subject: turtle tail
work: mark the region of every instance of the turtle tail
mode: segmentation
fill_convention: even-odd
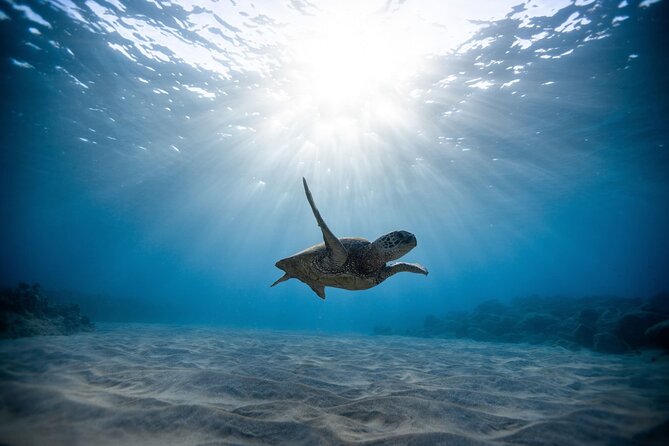
[[[272,287],[280,283],[290,279],[292,277],[287,273],[285,273],[285,274],[274,282],[271,286]]]

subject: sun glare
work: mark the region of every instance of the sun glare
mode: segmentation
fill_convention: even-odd
[[[391,49],[393,44],[384,40],[382,30],[370,28],[365,30],[361,23],[332,24],[319,36],[302,44],[297,50],[297,61],[302,71],[304,93],[317,103],[336,107],[354,105],[360,105],[384,87],[392,87],[392,81],[400,79],[406,69],[401,66],[399,58]]]
[[[289,94],[296,104],[313,109],[320,120],[337,120],[343,117],[360,121],[393,119],[392,112],[401,108],[388,103],[395,97],[401,97],[404,83],[418,68],[421,55],[416,40],[407,24],[382,14],[350,9],[351,4],[346,4],[346,10],[329,10],[324,12],[321,18],[314,19],[308,28],[301,30],[299,37],[292,41],[289,50],[292,60],[291,84]]]

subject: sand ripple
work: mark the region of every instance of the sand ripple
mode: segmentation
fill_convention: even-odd
[[[14,445],[140,444],[153,445],[367,444],[371,445],[586,444],[665,444],[669,430],[669,359],[645,355],[613,356],[548,347],[391,337],[321,336],[297,333],[110,324],[102,326],[96,333],[0,342],[0,443]]]

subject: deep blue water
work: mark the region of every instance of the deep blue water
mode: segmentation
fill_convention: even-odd
[[[532,295],[593,295],[646,296],[669,289],[669,148],[666,44],[669,12],[666,1],[571,1],[451,2],[391,1],[354,8],[354,3],[209,1],[44,1],[0,0],[1,79],[0,184],[2,214],[0,283],[40,282],[45,289],[116,298],[122,308],[111,319],[209,323],[242,326],[366,331],[375,325],[408,326],[430,313],[469,307],[485,299]],[[300,185],[305,176],[323,216],[336,235],[373,238],[399,228],[416,234],[419,245],[402,260],[422,263],[431,271],[428,277],[401,273],[372,290],[356,292],[328,288],[325,303],[295,279],[269,289],[281,274],[274,262],[322,240]]]

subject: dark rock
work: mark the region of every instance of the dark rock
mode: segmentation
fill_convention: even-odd
[[[609,331],[613,330],[617,321],[623,316],[624,312],[617,308],[613,308],[609,307],[604,309],[598,319],[598,326],[605,326],[610,329]]]
[[[459,338],[463,338],[468,336],[469,326],[465,323],[461,323],[455,327],[455,336]]]
[[[594,336],[594,350],[598,352],[605,353],[610,353],[615,354],[624,353],[629,350],[629,346],[624,342],[612,333],[606,332],[604,333],[599,333]]]
[[[636,435],[634,438],[643,444],[650,445],[659,445],[666,444],[667,440],[669,437],[669,419],[665,419],[665,420],[661,422],[653,427]]]
[[[658,324],[669,318],[669,294],[660,294],[646,301],[640,298],[624,298],[609,296],[589,296],[575,299],[560,297],[548,297],[532,296],[515,299],[509,302],[490,300],[482,302],[471,312],[452,312],[443,317],[429,316],[425,318],[422,329],[418,328],[412,332],[422,336],[452,336],[486,341],[507,342],[542,343],[572,349],[584,347],[607,353],[623,353],[633,349],[654,346],[667,347],[667,324]]]
[[[93,330],[93,325],[87,317],[81,315],[78,305],[64,305],[50,306],[47,300],[42,296],[39,285],[35,284],[31,286],[21,282],[15,289],[3,290],[0,294],[0,338],[12,338],[43,335],[67,335],[82,331],[89,331]]]
[[[512,306],[514,312],[521,312],[525,314],[530,313],[535,313],[546,314],[556,318],[565,318],[573,315],[581,303],[581,300],[556,296],[552,297],[530,296],[528,297],[513,299]]]
[[[551,329],[556,322],[556,319],[550,315],[546,314],[536,314],[529,314],[523,317],[517,324],[517,329],[533,334],[544,334]]]
[[[581,323],[577,327],[574,333],[573,337],[577,344],[585,347],[592,348],[595,334],[596,334],[595,330],[592,326]]]
[[[660,293],[650,298],[647,303],[643,305],[643,310],[658,313],[665,315],[669,315],[669,293]]]
[[[490,315],[485,319],[481,321],[480,325],[485,328],[485,330],[496,336],[500,336],[505,334],[512,330],[516,322],[513,318],[504,316],[500,316]]]
[[[509,310],[508,306],[496,300],[488,300],[481,303],[475,308],[474,313],[479,314],[484,314],[501,315],[505,313]]]
[[[526,312],[531,311],[536,311],[542,309],[545,298],[540,296],[534,295],[528,296],[515,298],[512,302],[511,307],[515,309],[522,309]]]
[[[645,334],[647,329],[660,322],[666,318],[662,314],[645,311],[636,311],[636,312],[625,314],[622,318],[617,321],[614,332],[619,338],[627,343],[631,348],[639,348],[648,345],[648,339]]]
[[[582,324],[594,328],[596,324],[599,317],[599,312],[591,308],[585,308],[580,311],[578,320],[580,324]]]
[[[669,318],[652,326],[646,330],[645,335],[649,343],[663,348],[666,350],[669,350]]]

